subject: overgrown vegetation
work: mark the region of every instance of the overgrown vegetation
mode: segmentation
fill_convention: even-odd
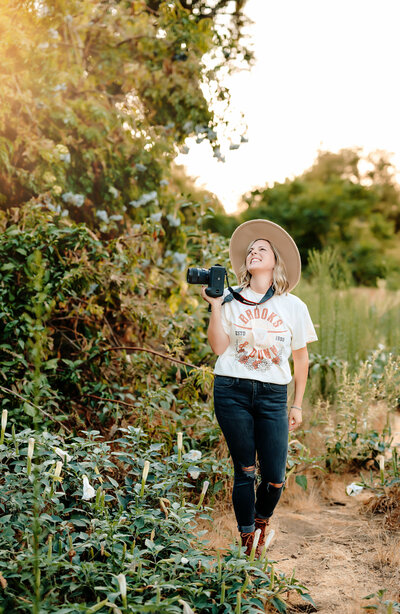
[[[243,611],[262,612],[265,598],[281,607],[280,594],[293,589],[306,596],[306,591],[295,579],[277,575],[272,582],[273,564],[267,560],[248,562],[238,547],[217,561],[213,555],[205,554],[196,529],[196,520],[209,518],[204,495],[191,496],[189,501],[183,497],[193,486],[188,477],[195,455],[174,450],[168,455],[168,444],[152,443],[142,428],[130,426],[118,433],[111,446],[95,431],[64,441],[48,432],[36,433],[28,429],[15,434],[6,432],[1,454],[3,481],[0,500],[3,528],[0,544],[3,587],[2,611],[79,612],[112,611],[119,612],[181,612],[185,602],[200,611],[209,612],[231,611],[240,602]],[[34,479],[39,482],[40,495],[38,536],[33,529],[33,508],[35,504],[32,487]],[[36,576],[32,574],[35,538],[38,542],[39,562]],[[37,595],[34,589],[37,577],[39,590]],[[35,597],[41,607],[35,609]]]
[[[1,404],[8,417],[2,436],[3,476],[0,487],[3,510],[3,569],[5,606],[28,612],[37,601],[44,612],[57,606],[71,612],[90,607],[121,608],[118,576],[125,575],[128,583],[128,611],[179,611],[180,599],[203,612],[221,611],[221,590],[224,595],[225,611],[240,607],[262,608],[265,600],[284,612],[283,591],[296,590],[308,600],[306,587],[283,575],[271,576],[274,562],[252,563],[239,556],[235,544],[218,567],[214,554],[206,554],[195,537],[198,503],[204,481],[211,483],[207,495],[211,502],[224,494],[231,471],[212,412],[210,355],[206,342],[206,308],[198,302],[198,289],[186,286],[180,264],[166,254],[168,244],[188,237],[185,249],[195,258],[211,260],[219,248],[226,258],[226,240],[205,235],[195,226],[168,227],[149,218],[130,234],[105,242],[88,229],[52,212],[44,202],[35,201],[3,218],[1,288],[3,322]],[[370,460],[371,485],[379,465],[379,455],[390,449],[390,427],[380,430],[373,424],[374,409],[380,402],[393,409],[398,406],[399,372],[397,358],[379,349],[361,361],[370,346],[365,338],[356,362],[333,356],[330,387],[314,354],[309,398],[315,402],[314,424],[326,424],[326,442],[322,449],[308,447],[307,432],[289,447],[288,470],[300,487],[307,488],[306,473],[311,468],[337,470],[350,465],[365,468]],[[331,276],[318,276],[327,259],[315,256],[315,284],[300,287],[299,293],[307,292],[310,309],[327,320],[333,307],[328,298],[336,292]],[[96,490],[96,497],[82,503],[83,475]],[[73,459],[57,469],[55,447],[66,451]],[[27,470],[28,439],[35,439],[34,469]],[[140,496],[144,461],[151,462],[146,490]],[[178,463],[177,432],[185,432],[185,447]],[[322,326],[320,343],[329,353],[331,340]],[[340,301],[351,291],[342,286]],[[34,484],[39,494],[36,516]],[[28,428],[34,419],[39,423],[35,431]],[[357,314],[363,331],[363,314],[361,309]],[[30,581],[36,560],[35,584]],[[35,517],[40,521],[35,539]],[[345,332],[341,343],[349,345]]]
[[[215,117],[202,91],[205,83],[217,98],[228,99],[228,93],[217,83],[219,70],[238,58],[252,60],[240,39],[244,2],[89,2],[10,0],[0,10],[2,50],[0,125],[0,410],[2,415],[0,441],[0,588],[0,611],[7,612],[167,612],[263,612],[265,605],[284,613],[287,592],[296,591],[307,601],[313,601],[299,579],[279,572],[274,561],[245,559],[237,542],[222,556],[206,548],[197,527],[209,523],[213,503],[225,497],[232,470],[212,409],[212,356],[206,340],[207,311],[197,288],[185,283],[185,268],[220,263],[229,268],[227,238],[203,229],[218,222],[218,203],[194,188],[171,163],[188,134],[210,141],[219,157]],[[398,231],[398,191],[383,158],[374,162],[368,186],[357,174],[359,158],[342,153],[339,157],[324,155],[303,179],[256,194],[243,218],[265,216],[284,224],[300,244],[308,271],[296,292],[308,305],[320,339],[310,349],[311,364],[305,428],[291,438],[287,472],[301,488],[307,489],[307,472],[356,470],[374,498],[369,511],[385,513],[390,531],[398,518],[393,502],[398,491],[398,455],[392,444],[389,413],[398,410],[400,312],[395,273],[389,260],[397,255],[393,243]],[[355,280],[372,284],[388,273],[388,283],[379,282],[377,291],[353,286]],[[297,237],[295,228],[312,229],[313,233]],[[383,591],[373,597],[384,608]],[[214,67],[206,70],[205,53]],[[318,425],[319,439],[311,433]]]

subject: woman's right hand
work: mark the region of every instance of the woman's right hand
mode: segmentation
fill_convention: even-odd
[[[221,306],[223,301],[224,296],[218,297],[211,297],[207,295],[205,291],[207,287],[205,285],[201,287],[201,294],[202,298],[212,306]]]

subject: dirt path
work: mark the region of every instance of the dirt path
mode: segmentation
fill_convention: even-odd
[[[318,610],[310,610],[294,596],[289,598],[288,612],[315,611],[322,613],[358,614],[366,611],[361,608],[369,603],[362,598],[383,588],[388,589],[385,598],[400,600],[400,533],[395,534],[387,532],[380,517],[369,519],[360,512],[363,502],[370,497],[364,494],[349,498],[345,493],[345,486],[355,480],[358,476],[327,477],[324,482],[313,482],[306,494],[293,481],[285,493],[274,518],[272,525],[276,533],[269,550],[269,558],[275,560],[277,570],[291,574],[295,567],[295,577],[307,586]],[[225,548],[237,535],[235,523],[229,508],[216,510],[212,535],[214,548]]]

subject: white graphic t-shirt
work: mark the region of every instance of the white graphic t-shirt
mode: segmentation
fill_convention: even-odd
[[[289,294],[273,295],[270,299],[259,305],[252,306],[246,305],[234,299],[222,305],[222,324],[224,331],[230,336],[230,344],[223,354],[218,357],[214,370],[214,374],[258,380],[271,383],[286,384],[290,382],[292,377],[288,360],[292,351],[305,347],[307,343],[317,340],[317,336],[306,305],[298,297]],[[244,298],[258,303],[265,296],[257,293],[246,287],[241,293]],[[224,295],[229,294],[229,290],[225,290]]]

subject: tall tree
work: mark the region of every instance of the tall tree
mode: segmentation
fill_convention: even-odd
[[[209,223],[212,229],[228,235],[232,229],[232,224],[256,218],[266,218],[282,225],[295,239],[299,247],[304,265],[307,265],[310,250],[321,250],[329,246],[337,246],[350,266],[355,280],[360,283],[371,284],[397,270],[399,262],[398,239],[400,204],[400,192],[387,154],[377,152],[365,159],[358,149],[344,149],[337,153],[320,152],[313,166],[295,179],[253,191],[244,198],[248,208],[235,220],[226,216],[217,216]]]
[[[91,222],[118,221],[121,216],[140,217],[140,210],[147,206],[147,213],[157,208],[160,200],[168,201],[167,181],[171,162],[187,136],[197,134],[200,139],[208,139],[215,146],[215,117],[202,91],[203,82],[218,82],[218,70],[230,55],[250,58],[238,40],[243,18],[243,2],[159,2],[135,0],[7,0],[0,10],[1,63],[0,68],[0,205],[4,208],[18,205],[39,194],[47,193],[76,218]],[[204,54],[216,56],[211,69],[205,69]],[[219,24],[221,12],[228,12],[231,6],[231,14],[225,25]],[[224,87],[214,88],[218,97],[225,97]]]

